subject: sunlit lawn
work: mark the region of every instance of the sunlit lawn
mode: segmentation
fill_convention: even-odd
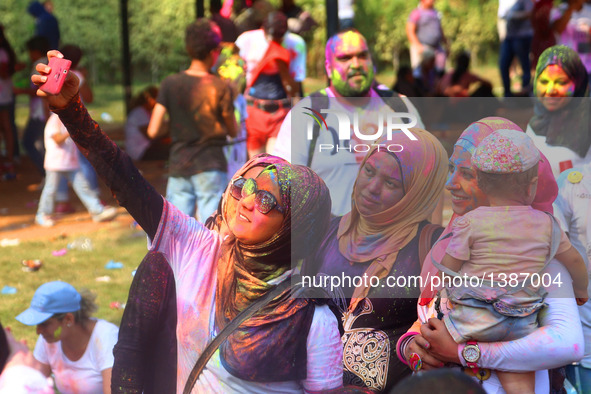
[[[11,327],[16,337],[27,340],[29,347],[33,347],[37,337],[34,327],[28,327],[16,321],[14,317],[27,308],[37,287],[46,282],[57,280],[68,282],[78,289],[86,288],[96,293],[99,310],[95,315],[119,325],[123,310],[109,308],[112,301],[125,304],[132,279],[131,273],[136,268],[147,251],[145,234],[139,230],[114,225],[90,234],[64,238],[57,236],[58,239],[28,242],[24,242],[17,246],[0,248],[0,289],[7,285],[18,289],[16,294],[0,294],[0,320],[3,325]],[[68,244],[81,237],[91,238],[93,251],[69,250],[64,256],[58,257],[51,256],[53,251],[66,248]],[[42,268],[36,272],[26,272],[21,269],[22,259],[40,259],[44,262]],[[125,267],[115,270],[107,270],[104,265],[110,260],[122,262]],[[110,282],[96,281],[96,278],[110,276]]]

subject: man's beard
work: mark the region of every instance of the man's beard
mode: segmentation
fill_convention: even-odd
[[[346,80],[342,79],[339,74],[333,72],[333,77],[332,79],[333,85],[339,94],[344,97],[365,97],[371,88],[373,80],[373,72],[368,73],[357,71],[347,76]],[[354,87],[349,84],[349,79],[357,76],[363,76],[364,78],[361,84]]]

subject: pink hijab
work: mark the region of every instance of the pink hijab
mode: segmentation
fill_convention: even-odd
[[[454,146],[461,146],[472,155],[480,142],[486,137],[497,130],[508,129],[524,132],[518,125],[507,119],[499,117],[488,117],[480,120],[469,125],[460,136]],[[558,194],[558,187],[549,162],[547,158],[540,151],[540,158],[538,174],[538,185],[535,198],[532,207],[538,210],[553,213],[552,205]],[[439,262],[443,259],[446,250],[451,238],[447,238],[434,246],[428,254],[423,264],[421,275],[423,279],[422,283],[427,284],[430,278],[437,275],[438,271],[432,264],[432,258]],[[458,215],[454,213],[448,225],[444,230],[440,238],[451,232],[451,224]]]

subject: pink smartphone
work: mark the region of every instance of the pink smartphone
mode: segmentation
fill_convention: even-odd
[[[54,57],[50,58],[49,65],[51,69],[50,73],[47,77],[47,81],[39,88],[44,92],[49,94],[56,95],[60,92],[64,82],[66,78],[71,65],[71,61],[70,60]]]

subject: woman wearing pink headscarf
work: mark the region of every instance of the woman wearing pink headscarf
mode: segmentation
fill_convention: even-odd
[[[553,284],[545,289],[549,292],[547,301],[548,307],[541,312],[539,318],[540,328],[524,338],[509,342],[457,344],[448,333],[443,322],[436,318],[438,314],[437,302],[418,306],[419,321],[397,343],[397,355],[414,370],[435,368],[444,366],[446,362],[462,365],[466,372],[475,375],[483,381],[483,386],[488,393],[504,392],[495,374],[490,370],[536,371],[536,392],[549,392],[548,376],[545,370],[559,367],[581,358],[583,353],[583,337],[580,325],[572,323],[578,321],[578,312],[570,284],[571,278],[563,265],[553,262],[545,269],[552,279],[559,278],[564,285]],[[522,130],[510,120],[490,116],[472,124],[464,131],[456,143],[450,161],[450,171],[446,187],[451,192],[454,215],[451,221],[480,206],[489,205],[486,195],[478,188],[475,169],[472,165],[471,158],[478,144],[494,131],[504,129]],[[548,161],[542,154],[539,166],[539,186],[532,206],[537,209],[550,212],[558,190]],[[432,258],[440,262],[449,242],[449,237],[436,244],[425,260],[422,271],[422,277],[427,280],[426,286],[430,286],[428,279],[437,275],[437,270],[431,262]],[[441,235],[440,240],[452,230],[449,225]],[[441,310],[445,310],[446,300],[441,300]]]
[[[417,139],[398,152],[388,151],[375,144],[361,163],[351,197],[351,212],[333,219],[317,253],[305,262],[305,274],[317,275],[317,278],[370,278],[367,283],[343,281],[335,293],[341,293],[343,298],[338,315],[343,323],[343,380],[345,384],[363,387],[377,393],[387,393],[411,372],[398,359],[395,354],[396,342],[417,319],[416,301],[420,293],[418,285],[409,284],[391,285],[399,279],[418,277],[421,270],[421,260],[443,230],[441,226],[429,224],[428,220],[440,199],[445,184],[447,153],[437,138],[427,131],[414,128],[410,130]],[[403,132],[392,134],[388,142],[399,146],[409,140]]]

